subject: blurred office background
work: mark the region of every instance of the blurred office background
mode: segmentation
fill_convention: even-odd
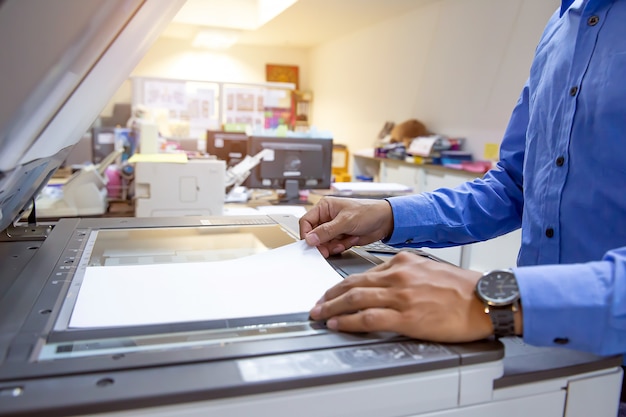
[[[558,5],[556,0],[292,0],[268,0],[267,3],[285,3],[286,9],[256,29],[250,29],[259,23],[259,0],[188,0],[187,4],[157,41],[103,110],[101,123],[111,123],[120,107],[133,102],[133,77],[249,84],[266,83],[266,64],[277,64],[298,68],[298,90],[312,93],[307,125],[332,132],[336,143],[344,144],[352,151],[372,147],[384,121],[398,122],[415,118],[425,123],[432,132],[467,138],[465,149],[480,156],[486,143],[499,143],[511,111],[526,78],[535,47],[545,24]],[[222,29],[222,35],[230,36],[231,46],[221,49],[198,46],[198,36]]]

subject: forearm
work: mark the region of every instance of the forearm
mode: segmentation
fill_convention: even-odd
[[[393,233],[389,238],[389,244],[411,244],[415,246],[438,247],[446,247],[471,243],[499,236],[518,228],[521,223],[522,192],[506,171],[498,169],[487,174],[485,178],[463,184],[453,189],[442,189],[429,193],[392,198],[388,199],[392,207],[395,227]]]

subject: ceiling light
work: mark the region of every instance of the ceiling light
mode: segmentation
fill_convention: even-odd
[[[257,28],[263,25],[275,17],[294,4],[298,0],[257,0],[257,10],[258,14],[257,19]]]
[[[174,18],[173,22],[206,27],[220,27],[247,30],[256,30],[294,4],[298,0],[231,0],[227,1],[221,0],[187,0],[183,6]]]

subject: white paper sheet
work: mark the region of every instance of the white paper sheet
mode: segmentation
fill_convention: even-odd
[[[436,135],[425,137],[419,137],[412,140],[409,146],[408,153],[415,155],[427,157],[431,155],[433,147],[436,142],[440,137]]]
[[[304,206],[286,205],[269,205],[267,206],[259,206],[255,208],[259,211],[264,214],[290,214],[298,218],[302,217],[307,211]]]
[[[265,205],[267,206],[247,207],[225,207],[223,215],[249,215],[272,214],[290,214],[298,218],[302,217],[306,213],[306,209],[304,206],[286,205]]]
[[[328,288],[343,279],[327,262],[315,247],[310,247],[302,240],[288,245],[258,254],[233,260],[213,262],[97,267],[87,268],[69,324],[73,328],[113,327],[250,317],[307,312]]]

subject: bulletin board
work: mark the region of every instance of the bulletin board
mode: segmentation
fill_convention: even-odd
[[[161,134],[170,138],[205,138],[207,130],[220,130],[225,125],[232,125],[242,129],[247,126],[254,128],[270,128],[284,119],[288,121],[291,115],[284,116],[283,113],[291,111],[291,96],[295,86],[293,83],[273,82],[255,84],[173,79],[150,77],[132,77],[132,104],[134,108],[142,106],[157,124]],[[281,113],[279,118],[275,113]]]

